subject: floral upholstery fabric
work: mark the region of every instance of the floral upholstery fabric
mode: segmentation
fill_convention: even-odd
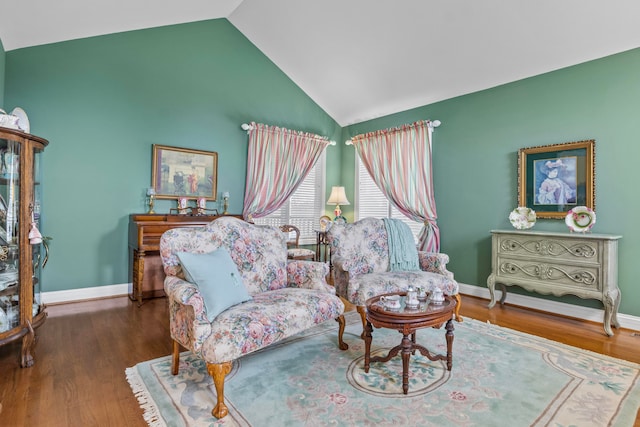
[[[340,316],[344,310],[344,305],[331,286],[327,284],[325,278],[330,268],[324,263],[305,261],[287,260],[286,242],[282,233],[275,227],[255,225],[230,217],[218,219],[202,228],[176,228],[163,233],[160,244],[160,252],[166,276],[164,287],[169,301],[171,337],[209,363],[219,363],[230,361],[323,322]],[[242,276],[244,283],[253,299],[231,307],[220,314],[210,323],[207,318],[204,303],[197,286],[185,280],[176,254],[181,251],[200,253],[212,251],[222,246],[228,249]]]
[[[336,224],[328,231],[328,237],[331,247],[335,289],[337,294],[354,304],[364,306],[366,299],[386,293],[405,290],[411,285],[429,288],[438,287],[447,295],[454,295],[458,293],[458,284],[453,278],[453,274],[445,269],[450,258],[445,254],[437,253],[418,252],[421,271],[389,271],[389,248],[386,229],[382,219],[365,218],[352,224]]]

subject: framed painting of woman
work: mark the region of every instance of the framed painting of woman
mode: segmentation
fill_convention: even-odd
[[[580,141],[519,149],[518,155],[518,200],[519,206],[525,206],[535,210],[537,218],[564,218],[569,210],[577,206],[587,206],[595,211],[595,173],[594,168],[595,140]]]

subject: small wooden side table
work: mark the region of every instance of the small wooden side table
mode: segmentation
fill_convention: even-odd
[[[401,309],[392,311],[386,308],[380,301],[382,295],[371,298],[366,301],[367,314],[366,315],[367,325],[365,333],[365,352],[364,369],[368,374],[371,362],[386,362],[401,352],[403,370],[402,375],[403,394],[408,394],[408,369],[411,354],[416,350],[431,361],[446,360],[448,371],[452,369],[452,350],[454,334],[454,327],[452,321],[456,303],[455,299],[449,296],[445,296],[445,301],[441,304],[433,304],[422,301],[417,309],[410,309],[405,306],[405,300],[406,292],[397,292],[384,295],[401,295]],[[370,356],[373,326],[398,330],[403,336],[401,344],[392,348],[386,356],[382,357],[378,356],[374,357]],[[447,355],[433,354],[425,347],[416,343],[416,331],[421,328],[432,327],[440,328],[445,322],[447,349]]]

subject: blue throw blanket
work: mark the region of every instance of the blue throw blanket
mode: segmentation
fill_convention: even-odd
[[[383,218],[387,234],[389,250],[389,271],[416,271],[420,270],[419,265],[418,253],[412,232],[408,225],[400,220],[391,218]]]

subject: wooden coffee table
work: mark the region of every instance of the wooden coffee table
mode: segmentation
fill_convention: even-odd
[[[401,309],[392,311],[384,307],[380,301],[382,295],[371,298],[366,301],[367,314],[366,315],[367,325],[365,333],[365,359],[364,370],[368,373],[371,362],[387,362],[401,351],[403,371],[402,375],[403,393],[408,394],[408,371],[410,356],[417,350],[431,361],[446,360],[447,364],[447,371],[452,369],[452,349],[454,334],[454,327],[452,321],[456,302],[454,298],[447,296],[442,304],[436,304],[421,302],[417,309],[410,309],[405,306],[405,292],[397,292],[385,295],[401,295]],[[372,338],[373,326],[377,328],[385,328],[398,330],[403,336],[401,344],[391,349],[385,357],[370,357],[370,351]],[[425,347],[416,343],[416,330],[428,327],[440,328],[445,322],[447,349],[447,355],[433,354]]]

